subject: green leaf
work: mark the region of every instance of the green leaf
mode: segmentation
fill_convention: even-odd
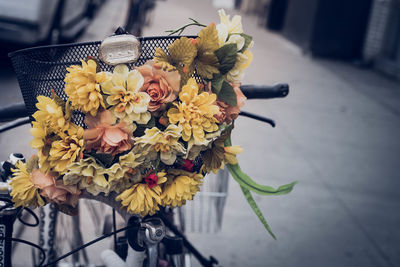
[[[219,74],[215,75],[213,75],[213,79],[211,81],[211,86],[212,92],[218,96],[222,88],[222,83],[223,85],[224,80],[223,76]]]
[[[252,36],[247,35],[243,33],[239,34],[245,39],[245,43],[243,47],[240,51],[241,52],[243,52],[247,50],[253,38],[252,37]]]
[[[153,115],[147,124],[138,124],[136,130],[134,132],[134,136],[139,137],[139,136],[143,136],[145,133],[145,131],[146,129],[155,127],[155,119]]]
[[[280,186],[276,189],[270,186],[266,186],[258,184],[252,180],[249,176],[242,172],[240,168],[239,164],[231,165],[233,164],[227,164],[227,167],[231,174],[234,179],[243,187],[260,195],[281,195],[290,193],[297,182],[294,182]],[[232,146],[231,142],[230,137],[225,140],[225,146]]]
[[[219,99],[223,101],[232,106],[236,106],[237,104],[237,97],[235,92],[233,88],[229,83],[224,80],[222,83],[221,89],[219,93],[217,94],[218,98]]]
[[[113,163],[114,157],[112,154],[104,153],[99,153],[91,152],[89,154],[102,164],[104,167],[108,167]]]
[[[222,75],[223,75],[229,72],[234,66],[236,62],[237,52],[237,45],[235,44],[226,44],[214,52],[218,59],[220,64],[219,70]]]
[[[256,215],[257,215],[259,219],[262,223],[271,236],[276,240],[276,236],[275,236],[262,213],[251,194],[249,190],[241,186],[240,187],[246,199]]]
[[[200,76],[210,80],[213,76],[213,74],[217,74],[219,73],[218,68],[219,64],[218,59],[215,55],[214,53],[209,53],[205,52],[205,53],[199,55],[196,59],[196,68],[197,72]]]

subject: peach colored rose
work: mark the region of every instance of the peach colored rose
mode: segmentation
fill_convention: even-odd
[[[152,112],[164,110],[166,104],[175,100],[180,90],[180,74],[176,71],[169,72],[155,67],[152,60],[146,62],[146,64],[136,69],[143,75],[144,79],[144,84],[140,90],[140,91],[145,92],[150,96],[150,101],[148,106],[148,110]]]
[[[50,202],[53,202],[59,204],[66,204],[70,205],[74,207],[76,206],[79,200],[79,196],[81,192],[78,189],[76,185],[64,185],[63,180],[57,180],[59,175],[54,172],[47,173],[43,173],[38,169],[33,169],[31,176],[31,180],[33,184],[37,187],[41,189],[40,194],[44,197]]]
[[[83,135],[85,142],[85,150],[89,151],[93,149],[98,152],[111,154],[115,155],[128,150],[132,148],[132,143],[131,139],[132,135],[130,131],[124,122],[113,125],[115,120],[110,110],[105,110],[100,112],[94,117],[90,115],[87,115],[84,122],[89,127],[85,131]]]
[[[233,88],[236,94],[237,100],[237,106],[231,106],[223,101],[219,100],[217,100],[217,104],[220,108],[220,112],[214,116],[218,121],[220,123],[226,122],[228,124],[238,117],[240,110],[243,106],[246,99],[247,99],[242,92],[240,88],[240,83],[231,84],[231,85]],[[211,85],[209,82],[208,86],[210,89]]]

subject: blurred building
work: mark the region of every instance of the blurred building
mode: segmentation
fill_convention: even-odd
[[[400,0],[292,0],[241,0],[241,11],[254,13],[258,15],[260,24],[272,30],[281,32],[284,36],[299,46],[306,52],[314,56],[357,61],[373,67],[378,70],[395,77],[400,78]]]

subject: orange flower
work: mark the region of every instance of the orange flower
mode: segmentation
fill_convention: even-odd
[[[63,180],[57,180],[58,173],[52,172],[46,174],[42,172],[38,169],[33,169],[31,176],[31,180],[33,184],[37,187],[41,189],[40,195],[44,196],[48,201],[60,204],[66,204],[70,205],[74,207],[77,205],[79,198],[80,193],[82,193],[78,189],[76,185],[64,185]]]
[[[165,109],[166,104],[175,100],[180,90],[180,76],[178,71],[173,71],[169,72],[155,67],[153,61],[146,61],[146,64],[136,69],[143,75],[144,79],[144,83],[140,91],[145,92],[150,96],[150,101],[148,105],[148,110],[153,112]]]
[[[241,83],[237,83],[235,84],[231,84],[236,94],[237,100],[237,105],[235,106],[231,106],[224,102],[220,100],[217,100],[216,102],[220,110],[221,111],[217,114],[215,116],[219,123],[221,123],[225,122],[229,124],[233,120],[237,118],[240,112],[240,110],[243,106],[246,99],[247,99],[242,92],[240,88]]]
[[[88,152],[93,149],[98,152],[107,153],[115,155],[128,150],[132,147],[131,139],[132,135],[130,131],[124,122],[113,125],[115,123],[115,119],[112,114],[109,110],[104,110],[94,117],[88,114],[85,119],[85,124],[89,127],[85,131],[83,135],[85,142],[85,148]]]

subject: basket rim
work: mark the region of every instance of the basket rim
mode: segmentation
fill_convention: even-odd
[[[62,44],[48,45],[31,47],[25,48],[8,53],[8,57],[11,58],[18,55],[38,50],[45,49],[59,48],[66,47],[73,47],[91,45],[96,45],[101,44],[102,41],[87,41],[89,42],[71,43]],[[195,38],[198,36],[190,35],[172,35],[170,36],[163,36],[141,37],[136,37],[140,42],[148,40],[157,39],[163,40],[164,39],[177,38],[184,37],[191,38]]]

